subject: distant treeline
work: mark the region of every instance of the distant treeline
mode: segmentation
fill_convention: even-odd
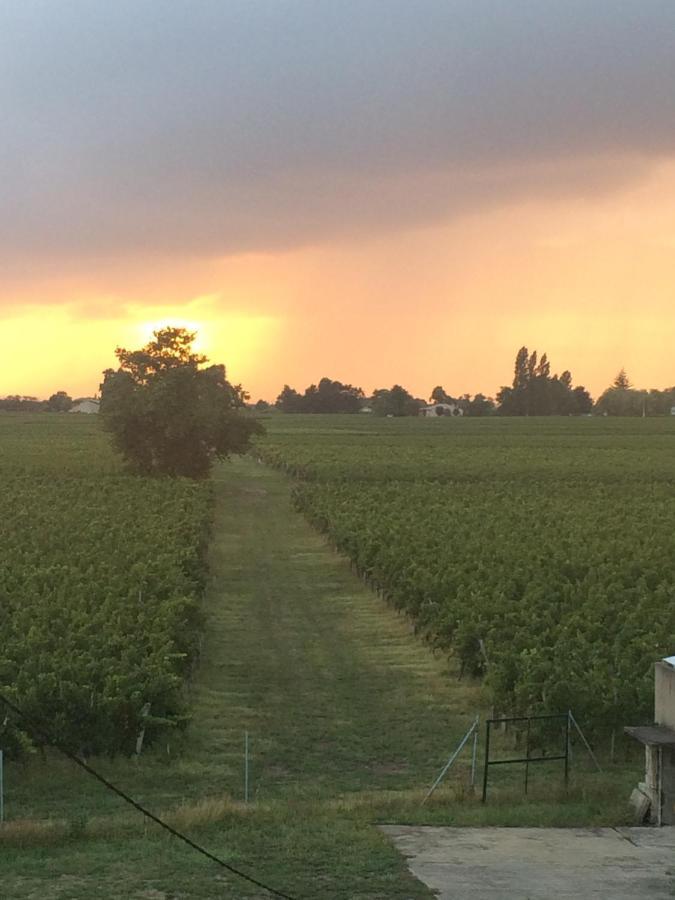
[[[0,399],[0,410],[14,412],[38,412],[42,411],[57,412],[68,412],[78,400],[74,400],[64,391],[59,391],[50,396],[48,400],[40,400],[32,396],[16,395],[9,395]]]
[[[287,413],[369,413],[382,416],[417,416],[424,407],[436,405],[439,415],[452,414],[475,416],[617,415],[622,416],[647,416],[668,415],[675,406],[675,387],[662,390],[639,390],[634,388],[624,370],[620,371],[610,386],[595,401],[583,385],[574,386],[571,372],[553,373],[546,352],[540,358],[536,350],[529,352],[527,347],[521,347],[516,356],[512,385],[501,387],[493,399],[482,394],[454,396],[448,393],[440,385],[433,388],[427,400],[415,397],[401,385],[377,389],[369,396],[359,387],[326,378],[306,388],[302,394],[286,384],[273,405],[261,400],[254,407],[259,411],[277,410]]]
[[[415,397],[401,385],[377,389],[368,397],[361,388],[323,377],[317,385],[312,384],[301,394],[286,384],[274,404],[279,411],[291,413],[352,413],[365,412],[381,416],[415,416],[428,404],[426,400]],[[494,402],[480,394],[473,398],[469,394],[455,399],[446,394],[440,386],[432,391],[431,403],[448,406],[452,405],[469,415],[486,415],[494,409]],[[256,405],[260,411],[270,406],[262,401]]]
[[[417,416],[424,407],[436,406],[439,415],[490,416],[604,415],[617,416],[668,416],[675,407],[675,386],[662,390],[635,389],[623,368],[612,383],[595,401],[583,385],[573,385],[572,375],[568,369],[559,374],[552,373],[546,352],[540,358],[536,350],[529,352],[527,347],[521,347],[516,356],[512,385],[501,387],[494,398],[479,393],[454,396],[438,385],[432,389],[428,399],[417,398],[401,385],[377,389],[370,395],[366,395],[362,388],[325,377],[300,393],[286,384],[273,404],[260,399],[252,408],[258,412],[277,411],[285,413],[370,413],[377,416]],[[31,396],[11,395],[0,399],[0,411],[49,412],[68,412],[77,402],[64,391],[57,391],[44,401]],[[249,396],[237,385],[244,403]]]

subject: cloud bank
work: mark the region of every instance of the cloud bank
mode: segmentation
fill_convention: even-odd
[[[556,0],[199,0],[163,2],[143,0],[6,0],[0,11],[0,169],[0,264],[7,270],[64,262],[79,266],[117,258],[216,257],[245,252],[267,252],[452,220],[503,204],[562,196],[591,196],[629,183],[675,152],[675,4],[670,0]]]

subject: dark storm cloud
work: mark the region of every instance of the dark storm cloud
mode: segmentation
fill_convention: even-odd
[[[7,267],[28,260],[148,254],[224,254],[239,250],[267,250],[348,235],[434,222],[516,199],[610,190],[644,172],[652,162],[675,152],[675,4],[670,0],[354,0],[212,0],[103,0],[5,0],[0,9],[0,253]]]

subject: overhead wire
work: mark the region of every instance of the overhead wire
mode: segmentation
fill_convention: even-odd
[[[94,769],[54,738],[46,727],[36,722],[12,701],[0,692],[0,701],[24,722],[29,731],[65,756],[136,810],[173,836],[183,842],[191,848],[236,876],[282,900],[300,900],[271,886],[231,865],[161,819]]]

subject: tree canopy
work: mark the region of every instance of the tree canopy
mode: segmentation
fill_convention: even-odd
[[[73,405],[73,399],[64,391],[60,390],[50,396],[47,402],[47,406],[50,411],[59,412],[68,412]]]
[[[630,390],[632,387],[630,380],[624,368],[621,368],[614,380],[612,387],[618,390]]]
[[[495,406],[494,401],[490,398],[481,393],[477,393],[473,398],[469,393],[465,393],[460,398],[456,398],[447,393],[441,385],[437,385],[431,392],[430,397],[430,405],[437,404],[445,404],[454,405],[460,409],[465,416],[486,416],[490,415],[494,412]]]
[[[375,415],[398,417],[418,415],[420,408],[424,405],[423,401],[417,400],[401,385],[395,384],[389,389],[376,389],[373,394],[372,401],[372,410]]]
[[[360,410],[364,396],[362,389],[349,384],[344,384],[339,381],[324,377],[317,384],[311,384],[302,395],[286,384],[277,398],[275,406],[283,412],[296,413],[356,413]]]
[[[610,386],[601,394],[596,403],[595,408],[596,412],[603,415],[616,416],[651,416],[670,415],[675,407],[675,387],[671,387],[664,390],[650,389],[652,390],[637,389],[633,387],[625,370],[622,367]]]
[[[139,350],[116,349],[119,368],[106,370],[101,388],[101,413],[105,429],[111,434],[114,445],[134,470],[143,473],[201,478],[208,475],[213,459],[247,451],[252,435],[262,432],[262,426],[243,411],[246,394],[240,385],[233,385],[227,380],[225,365],[210,365],[204,368],[207,358],[192,351],[196,334],[182,328],[169,327],[154,332],[154,339]]]
[[[7,412],[66,412],[70,410],[74,402],[65,391],[60,390],[50,396],[48,400],[41,400],[33,396],[19,395],[10,395],[0,398],[0,411]]]
[[[514,377],[511,387],[502,387],[497,396],[499,414],[516,416],[531,415],[577,415],[590,413],[593,407],[592,398],[583,386],[573,387],[571,373],[566,369],[561,375],[555,374],[551,375],[551,366],[546,353],[539,358],[536,349],[530,353],[524,345],[517,353],[514,366]]]

